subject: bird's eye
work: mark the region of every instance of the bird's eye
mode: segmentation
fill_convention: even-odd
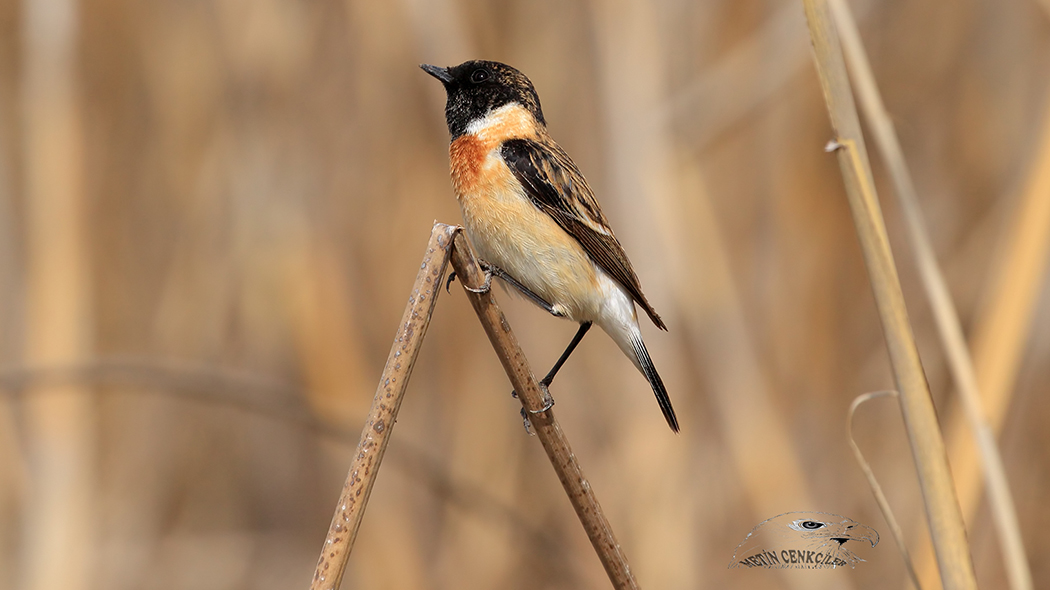
[[[473,83],[480,83],[486,81],[489,77],[489,72],[484,69],[477,69],[472,73],[470,78]]]
[[[801,527],[808,530],[815,530],[821,528],[825,526],[825,524],[820,522],[814,521],[805,521],[799,524]]]

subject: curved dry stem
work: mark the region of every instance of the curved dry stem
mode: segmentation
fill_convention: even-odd
[[[861,395],[854,399],[849,408],[847,422],[847,435],[849,443],[856,459],[867,480],[881,512],[886,520],[911,580],[917,590],[923,590],[919,579],[905,544],[903,532],[893,513],[888,501],[870,466],[854,439],[852,425],[856,409],[862,404],[878,397],[898,397],[899,393],[894,390],[882,390]]]

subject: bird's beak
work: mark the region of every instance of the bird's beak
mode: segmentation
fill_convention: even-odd
[[[452,82],[453,78],[450,74],[447,68],[440,67],[428,64],[422,64],[420,67],[426,72],[439,80],[446,85]]]

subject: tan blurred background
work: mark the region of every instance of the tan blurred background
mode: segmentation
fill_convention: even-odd
[[[267,589],[307,587],[362,422],[434,220],[460,220],[448,178],[443,90],[417,64],[451,65],[476,57],[507,61],[532,77],[552,132],[586,173],[670,332],[642,328],[680,416],[682,434],[670,434],[644,380],[602,332],[592,332],[552,386],[560,418],[644,588],[905,588],[904,567],[846,441],[845,412],[856,395],[894,386],[836,161],[821,149],[830,137],[800,2],[790,0],[600,1],[5,0],[0,15],[0,589]],[[1028,189],[1050,166],[1044,147],[1050,140],[1050,9],[1036,0],[853,0],[863,37],[918,186],[931,236],[971,342],[982,386],[999,392],[1000,440],[1037,589],[1050,586],[1050,293],[1046,288],[1046,224],[1021,232],[1050,194]],[[606,588],[608,583],[536,440],[525,435],[506,379],[460,289],[441,298],[355,549],[344,589]],[[826,510],[869,524],[884,536],[853,571],[781,572],[727,570],[734,548],[760,520],[793,510]],[[925,542],[921,499],[898,410],[886,399],[862,408],[855,428],[918,556]],[[942,424],[962,418],[882,162],[875,171],[911,315]],[[500,294],[537,374],[546,371],[574,331],[574,326]],[[987,507],[981,502],[968,524],[977,574],[983,588],[1003,588],[1006,580]]]

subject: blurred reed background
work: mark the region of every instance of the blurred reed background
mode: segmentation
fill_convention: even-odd
[[[357,436],[434,220],[460,220],[448,179],[443,90],[417,64],[451,65],[478,57],[510,62],[531,77],[539,90],[550,129],[587,175],[670,332],[642,328],[681,417],[682,435],[670,434],[644,380],[601,332],[588,337],[552,387],[560,419],[644,588],[906,588],[903,565],[845,439],[845,415],[853,396],[894,385],[836,160],[821,149],[831,137],[800,2],[785,0],[551,2],[219,0],[215,1],[7,0],[0,10],[0,589],[195,589],[307,587]],[[914,175],[931,236],[966,330],[1002,446],[1036,587],[1050,587],[1050,419],[1050,293],[1046,288],[1050,187],[1050,5],[1034,0],[853,0],[864,41]],[[608,582],[539,447],[521,428],[517,401],[466,300],[456,286],[437,311],[351,561],[346,588],[606,588]],[[737,543],[761,520],[795,509],[836,512],[877,528],[885,540],[853,571],[779,572],[726,569]],[[957,474],[974,461],[956,398],[882,163],[873,161],[914,327]],[[855,429],[918,556],[926,540],[921,498],[897,406],[886,400],[862,408]],[[537,372],[547,370],[576,328],[518,300],[499,296]],[[986,505],[976,502],[967,522],[979,583],[1004,588],[1005,575]]]

